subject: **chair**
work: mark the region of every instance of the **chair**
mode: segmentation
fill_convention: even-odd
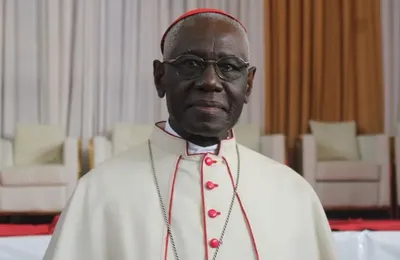
[[[246,147],[264,155],[280,163],[285,164],[286,162],[286,157],[285,138],[283,134],[265,135],[262,134],[262,129],[260,126],[253,124],[239,124],[234,127],[234,131],[235,137],[238,143]]]
[[[149,138],[153,128],[153,125],[139,125],[117,124],[112,132],[110,140],[104,136],[96,136],[91,139],[89,147],[89,164],[90,170],[104,161],[122,152],[131,146],[143,142]],[[234,128],[236,138],[239,143],[265,155],[281,163],[285,163],[285,141],[283,135],[261,136],[261,128],[255,125],[239,125]]]
[[[61,212],[72,194],[77,184],[80,170],[79,155],[80,144],[76,138],[66,137],[65,131],[61,127],[48,125],[18,125],[16,129],[15,137],[13,141],[0,139],[0,213],[56,213]]]
[[[301,139],[301,172],[303,176],[314,188],[325,208],[330,209],[343,209],[347,208],[352,209],[356,208],[365,209],[367,208],[386,209],[390,210],[391,203],[390,194],[390,159],[389,138],[384,135],[363,135],[357,136],[356,142],[360,156],[360,160],[340,160],[324,161],[318,160],[316,140],[313,135],[304,135]]]
[[[89,168],[92,169],[100,164],[105,161],[113,157],[126,150],[130,147],[143,142],[147,140],[150,136],[153,129],[154,125],[151,124],[145,125],[121,124],[117,124],[112,131],[110,139],[105,136],[96,136],[91,139],[89,145]]]

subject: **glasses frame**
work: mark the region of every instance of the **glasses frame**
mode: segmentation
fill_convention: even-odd
[[[233,81],[238,79],[242,77],[243,75],[239,76],[236,78],[229,78],[225,77],[216,64],[220,61],[227,58],[234,58],[238,59],[243,62],[244,66],[240,69],[246,68],[247,70],[250,65],[250,63],[246,61],[239,57],[233,55],[227,56],[225,56],[217,60],[206,60],[196,55],[190,54],[182,54],[173,59],[167,59],[162,62],[168,64],[169,64],[175,67],[177,67],[176,66],[175,62],[179,59],[186,56],[189,56],[197,58],[205,65],[202,72],[197,76],[194,76],[190,77],[184,76],[179,73],[179,70],[177,70],[178,75],[185,78],[186,79],[193,79],[201,77],[206,69],[209,65],[212,65],[216,73],[220,79],[228,81]]]

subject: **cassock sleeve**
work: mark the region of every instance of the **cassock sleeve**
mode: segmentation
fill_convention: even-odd
[[[319,251],[319,260],[337,260],[335,242],[334,244],[333,236],[327,217],[319,199],[314,191],[313,192],[312,197],[312,201],[315,225],[316,230],[315,230],[317,238]]]
[[[84,260],[97,259],[94,254],[98,243],[93,236],[95,234],[91,228],[91,221],[93,214],[93,208],[90,197],[88,185],[86,183],[86,178],[81,178],[75,191],[67,205],[64,209],[57,224],[51,240],[43,260]]]

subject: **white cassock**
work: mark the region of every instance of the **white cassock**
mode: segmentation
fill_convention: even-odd
[[[299,175],[288,167],[244,147],[239,145],[239,161],[236,152],[236,142],[234,138],[221,141],[216,153],[206,152],[207,148],[199,148],[174,135],[171,129],[160,123],[154,129],[150,139],[154,157],[156,175],[169,220],[176,249],[180,260],[212,260],[223,229],[230,206],[237,177],[237,166],[240,159],[240,171],[237,194],[223,240],[219,248],[217,259],[228,260],[331,260],[336,259],[330,227],[320,202],[311,186]],[[78,186],[69,204],[62,214],[45,256],[45,260],[176,260],[163,213],[151,166],[149,149],[147,141],[104,163],[80,179]]]

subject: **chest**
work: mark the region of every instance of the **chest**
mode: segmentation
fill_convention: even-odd
[[[313,250],[304,242],[314,238],[305,232],[311,228],[306,216],[301,214],[302,210],[300,206],[289,202],[284,196],[279,198],[280,190],[266,183],[262,178],[256,180],[248,178],[249,173],[243,172],[237,172],[235,165],[229,165],[226,161],[213,159],[213,163],[209,165],[191,161],[181,161],[176,163],[175,167],[170,165],[174,172],[168,175],[161,173],[156,175],[158,186],[153,182],[146,183],[146,188],[135,193],[135,204],[130,198],[120,199],[114,205],[118,208],[108,211],[109,217],[115,223],[111,231],[114,235],[110,242],[114,244],[111,255],[124,254],[119,259],[162,259],[175,260],[175,252],[179,254],[179,259],[204,260],[213,259],[217,248],[213,242],[217,241],[221,244],[218,250],[217,259],[301,259],[297,257],[304,255],[304,259],[313,259]],[[166,218],[171,229],[172,238],[167,233]],[[239,184],[236,197],[234,191],[237,180]],[[304,225],[298,225],[300,219],[304,217]]]

